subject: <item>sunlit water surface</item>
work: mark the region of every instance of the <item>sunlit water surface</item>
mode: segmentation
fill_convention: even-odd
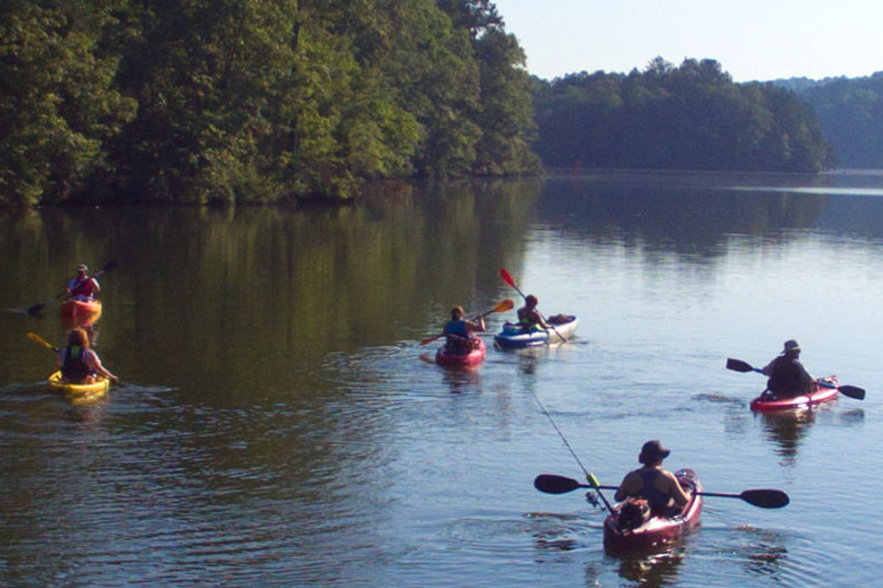
[[[103,211],[0,218],[2,257],[0,369],[0,586],[224,585],[423,586],[857,586],[879,583],[883,542],[874,514],[881,509],[881,380],[877,299],[883,288],[883,176],[854,172],[817,177],[584,174],[443,194],[425,193],[336,215],[323,211],[254,211],[223,217],[192,211]],[[608,557],[602,547],[603,509],[590,505],[580,491],[553,497],[532,488],[536,474],[553,473],[584,479],[583,467],[609,485],[635,466],[640,444],[653,437],[673,449],[666,466],[695,468],[709,492],[737,493],[750,488],[781,488],[792,500],[784,510],[764,510],[732,498],[707,498],[700,529],[666,552],[642,557]],[[81,258],[96,266],[117,256],[121,266],[101,278],[106,305],[95,348],[125,383],[98,402],[76,406],[46,391],[41,382],[52,368],[51,353],[24,338],[32,330],[60,345],[64,334],[50,307],[41,320],[20,311],[51,296]],[[439,330],[447,309],[456,302],[478,313],[517,293],[498,277],[506,266],[523,291],[538,294],[543,312],[577,314],[582,321],[576,337],[564,345],[518,353],[491,349],[484,365],[473,371],[444,370],[431,361],[437,344],[417,344]],[[750,413],[747,403],[765,387],[762,376],[725,370],[728,356],[763,366],[789,337],[800,339],[807,368],[868,390],[864,402],[843,397],[812,412],[770,418]],[[511,314],[489,317],[492,332]]]

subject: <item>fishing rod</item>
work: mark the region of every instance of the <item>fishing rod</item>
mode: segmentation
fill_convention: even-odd
[[[609,512],[612,514],[614,513],[613,508],[601,491],[601,486],[594,474],[590,473],[585,467],[576,453],[556,423],[537,396],[536,394],[531,391],[531,395],[550,422],[581,469],[584,473],[588,482],[602,500]]]

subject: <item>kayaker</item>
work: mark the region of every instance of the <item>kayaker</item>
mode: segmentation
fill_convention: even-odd
[[[100,287],[96,278],[88,275],[88,266],[85,264],[80,264],[77,269],[77,274],[69,283],[66,289],[66,293],[68,297],[74,300],[85,301],[89,301],[93,300],[94,296],[100,292]]]
[[[86,331],[80,328],[74,328],[69,333],[68,346],[60,350],[55,361],[60,365],[63,379],[67,382],[78,384],[95,382],[96,375],[100,375],[115,383],[119,384],[119,379],[104,367],[97,353],[89,347],[89,341]]]
[[[682,488],[676,477],[671,473],[662,468],[662,461],[670,455],[670,450],[663,447],[659,440],[646,441],[637,459],[643,466],[626,474],[613,497],[620,503],[630,497],[644,498],[648,502],[652,514],[658,516],[671,516],[678,513],[689,501],[689,489]]]
[[[549,329],[553,328],[546,321],[537,309],[538,299],[535,295],[531,294],[525,297],[525,306],[518,309],[517,313],[519,324],[525,332],[530,332],[538,328]]]
[[[444,333],[446,337],[446,344],[450,351],[466,353],[473,349],[477,338],[473,333],[484,331],[486,327],[483,316],[479,316],[474,320],[468,320],[464,318],[465,310],[460,306],[454,306],[450,311],[451,318],[446,324],[444,328]]]
[[[789,398],[814,392],[818,386],[816,379],[808,372],[799,360],[801,348],[797,340],[791,339],[784,343],[783,352],[762,369],[763,373],[768,376],[767,390],[777,398]]]

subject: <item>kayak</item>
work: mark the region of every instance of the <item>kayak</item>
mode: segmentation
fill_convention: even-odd
[[[60,308],[61,318],[64,327],[69,329],[79,327],[89,326],[101,317],[102,309],[102,302],[98,300],[82,301],[70,299],[62,303]]]
[[[559,343],[563,340],[569,340],[577,328],[579,321],[577,317],[572,315],[557,315],[550,317],[547,321],[554,329],[542,329],[526,332],[517,324],[506,323],[500,332],[494,336],[495,343],[502,349],[517,349]]]
[[[693,490],[689,502],[681,514],[671,517],[662,517],[654,516],[631,523],[625,519],[633,517],[623,516],[623,508],[629,509],[626,505],[634,504],[630,499],[614,506],[613,511],[604,521],[604,545],[607,552],[613,554],[620,554],[628,552],[649,550],[670,543],[698,526],[702,505],[702,496],[696,493],[703,490],[697,474],[692,469],[681,469],[674,473],[684,487]]]
[[[438,350],[436,354],[435,360],[438,365],[453,367],[474,367],[482,363],[486,356],[487,351],[486,346],[481,339],[475,339],[479,342],[476,348],[470,349],[468,353],[459,353],[448,348],[447,344],[442,345]]]
[[[805,408],[834,400],[838,394],[839,383],[836,376],[832,375],[818,380],[819,388],[810,394],[787,398],[778,398],[770,392],[766,391],[751,401],[750,406],[751,411],[761,412]]]
[[[61,371],[57,371],[49,377],[48,382],[50,389],[67,397],[72,398],[86,397],[93,398],[104,394],[109,390],[110,381],[104,377],[98,376],[94,382],[81,384],[75,384],[63,381]]]

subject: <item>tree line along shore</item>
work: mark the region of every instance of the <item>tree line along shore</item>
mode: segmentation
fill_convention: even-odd
[[[735,84],[716,61],[687,59],[677,67],[657,57],[643,70],[627,74],[581,73],[545,81],[527,74],[525,53],[490,0],[342,0],[338,1],[160,0],[4,0],[0,10],[0,207],[75,204],[261,204],[308,200],[343,201],[359,196],[365,180],[531,175],[553,166],[712,170],[813,172],[837,166],[837,151],[825,135],[818,114],[792,89],[769,83]]]

